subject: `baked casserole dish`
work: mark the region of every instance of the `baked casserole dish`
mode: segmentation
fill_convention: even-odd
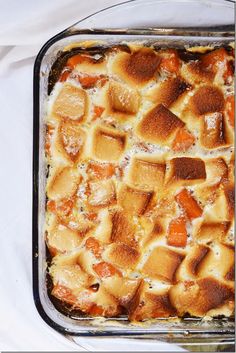
[[[234,51],[231,45],[194,46],[187,48],[165,47],[140,41],[131,41],[114,44],[88,41],[81,43],[73,43],[63,49],[52,67],[49,77],[48,96],[46,104],[45,154],[48,171],[46,194],[45,240],[48,248],[48,289],[50,297],[57,309],[68,315],[111,318],[127,316],[131,323],[163,318],[202,317],[231,317],[234,311],[234,245],[233,238],[234,214]]]

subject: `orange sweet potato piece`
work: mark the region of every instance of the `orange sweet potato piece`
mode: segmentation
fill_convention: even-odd
[[[95,120],[100,117],[105,109],[105,108],[100,106],[94,105],[93,112],[93,120]]]
[[[167,51],[166,51],[164,55],[161,60],[160,64],[160,68],[171,73],[176,73],[179,71],[180,67],[180,60],[176,51],[171,49]]]
[[[92,250],[91,251],[94,255],[96,258],[100,258],[101,257],[102,249],[100,245],[98,240],[92,237],[89,237],[86,241],[85,245],[88,250]]]
[[[93,268],[96,273],[97,273],[100,278],[105,278],[110,277],[116,275],[117,275],[121,276],[121,272],[112,265],[110,263],[104,262],[100,262],[100,263],[93,265]]]
[[[66,80],[69,76],[71,73],[71,68],[67,68],[64,70],[63,71],[60,76],[59,81],[62,82],[66,81]]]
[[[88,58],[86,58],[82,55],[80,54],[76,54],[78,55],[75,55],[71,57],[67,60],[66,66],[70,67],[70,68],[74,69],[75,66],[85,61]]]
[[[185,129],[179,129],[179,131],[177,133],[172,145],[172,149],[175,151],[185,151],[191,147],[195,141],[195,137]]]
[[[183,189],[183,190],[179,192],[176,196],[176,200],[180,206],[184,211],[188,219],[193,220],[191,219],[197,218],[201,216],[203,211],[195,199],[191,195],[187,190],[188,189]]]
[[[91,163],[89,167],[89,168],[93,174],[96,178],[101,180],[102,179],[107,179],[113,176],[115,172],[115,166],[109,163],[103,164],[95,163]]]
[[[53,289],[52,291],[52,295],[53,295],[59,299],[66,302],[70,304],[75,304],[77,300],[77,299],[72,293],[70,289],[62,285],[56,284]]]
[[[104,310],[101,306],[94,304],[89,310],[89,314],[91,314],[93,316],[102,316],[104,314]]]
[[[57,202],[53,200],[49,200],[47,203],[47,207],[48,211],[53,212],[51,213],[56,213],[60,216],[68,216],[70,213],[72,209],[74,204],[74,200],[70,198],[64,198],[66,199],[62,199]]]
[[[170,222],[168,230],[167,241],[168,245],[178,247],[185,247],[187,243],[187,238],[186,221],[184,217],[179,217],[175,219],[174,219]]]

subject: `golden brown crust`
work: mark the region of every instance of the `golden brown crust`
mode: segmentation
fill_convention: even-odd
[[[130,181],[134,186],[150,190],[162,187],[164,182],[166,168],[166,164],[162,161],[156,161],[146,157],[142,158],[134,158],[131,167],[129,178]]]
[[[235,189],[233,184],[229,184],[224,186],[224,192],[226,200],[228,214],[228,218],[231,219],[234,217],[235,201]]]
[[[136,42],[114,45],[86,41],[73,55],[72,45],[65,49],[65,57],[69,57],[54,88],[50,80],[50,95],[47,103],[45,147],[46,164],[48,168],[46,204],[45,239],[52,261],[48,268],[52,281],[52,295],[59,299],[64,307],[81,311],[89,317],[127,315],[130,321],[139,321],[185,315],[214,317],[219,315],[230,316],[234,309],[233,291],[234,281],[234,157],[233,148],[234,140],[233,61],[232,50],[222,47],[211,51],[209,47],[181,49],[155,47]]]
[[[165,105],[160,104],[155,107],[146,114],[143,118],[139,124],[137,128],[137,134],[142,138],[149,142],[165,144],[169,144],[168,143],[170,139],[177,130],[185,125],[179,118],[164,106]]]
[[[197,89],[197,90],[191,98],[190,101],[190,106],[192,107],[192,111],[197,115],[201,115],[209,113],[219,112],[223,111],[224,107],[224,96],[221,90],[221,89],[216,86],[201,86],[201,87]]]
[[[134,298],[131,303],[129,310],[129,319],[132,321],[142,321],[146,319],[155,318],[160,318],[174,316],[176,315],[176,310],[171,304],[169,299],[168,290],[161,291],[163,292],[157,293],[153,292],[147,289],[147,285],[143,284],[139,288]]]
[[[112,204],[116,199],[115,189],[114,184],[112,180],[102,180],[104,181],[94,182],[90,182],[89,185],[90,195],[89,193],[88,201],[89,205],[96,207],[105,207]]]
[[[61,155],[65,156],[65,158],[74,163],[77,162],[83,150],[85,141],[86,139],[86,135],[83,129],[82,130],[80,124],[76,121],[65,119],[63,119],[60,124],[58,128],[58,137],[56,143],[55,141],[55,146]]]
[[[202,117],[201,138],[200,140],[203,147],[208,149],[212,149],[216,148],[221,147],[227,144],[227,135],[226,135],[224,119],[222,114],[217,112],[215,113],[208,114]]]
[[[78,172],[75,168],[66,167],[58,169],[54,172],[49,181],[47,187],[47,196],[51,199],[55,200],[67,197],[70,197],[74,195],[77,190],[81,177]]]
[[[230,222],[203,222],[195,235],[195,239],[199,242],[207,244],[213,241],[216,241],[225,242],[227,233],[230,227]]]
[[[187,255],[181,264],[176,275],[177,279],[180,280],[184,280],[193,279],[197,277],[201,268],[201,266],[202,262],[207,255],[210,250],[207,246],[197,244],[191,247]]]
[[[235,265],[234,263],[226,274],[224,278],[227,280],[232,281],[234,281],[235,277]]]
[[[234,296],[234,292],[232,288],[211,277],[208,277],[197,280],[196,282],[190,281],[183,282],[179,283],[171,288],[169,292],[170,296],[170,300],[172,304],[177,310],[180,315],[186,312],[194,316],[203,316],[207,314],[211,309],[214,309],[228,302],[233,300]]]
[[[225,194],[225,185],[221,185],[217,184],[215,185],[216,189],[215,194],[213,200],[210,201],[210,206],[207,210],[206,214],[205,215],[205,219],[210,222],[219,222],[232,221],[233,213],[233,203],[228,201],[227,197],[227,191]],[[229,189],[229,193],[232,197],[231,201],[232,201],[234,192],[230,187]],[[230,190],[232,190],[231,194]],[[227,190],[227,185],[226,188]]]
[[[154,249],[149,256],[142,269],[143,273],[147,275],[152,278],[159,279],[172,283],[175,281],[175,274],[178,267],[181,263],[184,258],[183,255],[170,249],[165,247],[159,246]]]
[[[200,265],[205,256],[208,254],[209,250],[210,249],[204,246],[198,245],[196,249],[195,248],[195,252],[189,261],[189,271],[195,276],[197,275],[199,270],[200,270]]]
[[[109,102],[111,111],[111,113],[118,113],[132,115],[137,113],[139,109],[140,103],[140,95],[138,91],[133,89],[131,89],[124,85],[114,81],[109,84],[108,95]]]
[[[154,78],[157,72],[160,61],[159,57],[154,50],[147,48],[142,48],[135,51],[130,54],[124,53],[120,54],[113,65],[113,71],[121,77],[125,81],[130,84],[140,86],[144,85]]]
[[[188,90],[192,87],[179,77],[173,77],[175,78],[170,78],[162,82],[156,87],[152,88],[147,94],[147,98],[151,100],[154,104],[159,105],[157,104],[162,104],[167,107],[171,106],[182,94]]]
[[[55,100],[53,107],[53,114],[61,118],[68,118],[74,120],[81,120],[86,113],[87,109],[87,97],[86,92],[82,89],[73,85],[66,83],[62,88]]]
[[[149,203],[151,200],[153,194],[154,193],[141,190],[135,188],[131,188],[130,186],[123,184],[120,189],[118,193],[118,203],[124,210],[128,214],[133,215],[131,214],[141,215],[144,213],[147,208]]]
[[[206,179],[206,175],[205,164],[203,160],[199,158],[180,157],[178,158],[173,158],[170,162],[171,170],[171,174],[170,178],[173,180],[178,181],[178,180],[187,182],[187,181],[192,182],[192,181],[195,183],[199,181],[203,181]]]
[[[94,133],[93,140],[93,151],[95,158],[106,161],[114,161],[118,160],[121,156],[125,149],[126,143],[126,136],[125,134],[120,132],[115,129],[104,127],[100,127],[96,128]]]
[[[111,217],[112,227],[111,232],[111,236],[110,238],[111,242],[120,243],[125,243],[130,246],[132,247],[136,247],[137,243],[135,239],[135,229],[134,225],[132,225],[131,221],[130,221],[123,210],[117,209],[112,212]]]
[[[210,83],[214,80],[215,75],[212,71],[208,70],[202,66],[201,62],[197,61],[193,61],[183,66],[183,68],[181,72],[184,78],[189,82],[194,85],[195,84]]]
[[[109,277],[103,280],[103,285],[104,287],[107,291],[109,293],[117,299],[120,305],[126,308],[130,307],[130,303],[134,296],[140,284],[140,280],[134,279],[127,279],[116,276],[112,277]]]
[[[151,221],[148,216],[148,218],[142,220],[142,224],[145,232],[144,243],[143,241],[143,246],[148,246],[153,243],[153,242],[166,234],[167,228],[166,230],[167,226],[166,223],[165,218],[158,217],[155,219]]]
[[[134,268],[138,261],[140,256],[140,254],[136,249],[129,246],[123,243],[118,243],[120,244],[114,244],[109,247],[107,255],[111,263],[123,269],[130,269]]]

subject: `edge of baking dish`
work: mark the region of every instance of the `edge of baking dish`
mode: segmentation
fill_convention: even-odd
[[[83,317],[79,322],[74,319],[72,326],[68,324],[69,317],[64,316],[64,325],[53,320],[45,309],[45,302],[43,304],[40,296],[39,269],[39,245],[40,237],[38,228],[39,202],[39,174],[40,152],[39,148],[40,130],[40,88],[41,66],[43,60],[48,51],[55,43],[68,37],[81,36],[112,36],[118,38],[122,38],[122,36],[153,36],[163,38],[173,38],[178,39],[182,37],[190,37],[197,38],[202,37],[214,40],[218,38],[233,38],[234,34],[234,26],[228,25],[227,26],[211,27],[165,28],[119,29],[88,29],[80,30],[73,26],[61,32],[49,40],[41,49],[35,61],[34,70],[34,102],[33,151],[33,258],[33,285],[34,301],[37,309],[40,315],[47,324],[61,333],[78,336],[112,336],[154,338],[168,340],[182,344],[184,342],[194,341],[198,342],[203,340],[217,342],[223,339],[225,343],[234,341],[234,329],[233,320],[213,320],[210,322],[203,322],[199,319],[169,320],[159,320],[156,328],[136,326],[127,323],[124,325],[121,324],[122,318],[117,320],[114,326],[115,319],[105,319],[101,321],[94,319]],[[51,309],[57,311],[51,303]]]

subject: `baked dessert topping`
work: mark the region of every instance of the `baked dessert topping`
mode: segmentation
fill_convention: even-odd
[[[202,48],[193,55],[190,50],[165,49],[134,43],[127,43],[122,45],[89,47],[73,54],[73,49],[68,52],[68,60],[62,68],[48,99],[46,123],[45,153],[49,171],[46,188],[47,202],[45,240],[51,256],[49,270],[52,282],[51,297],[59,299],[61,304],[86,315],[111,317],[126,314],[131,322],[158,318],[181,317],[187,314],[198,317],[223,315],[228,316],[233,315],[234,285],[234,252],[233,243],[234,207],[234,158],[233,153],[234,135],[233,57],[231,48]]]

